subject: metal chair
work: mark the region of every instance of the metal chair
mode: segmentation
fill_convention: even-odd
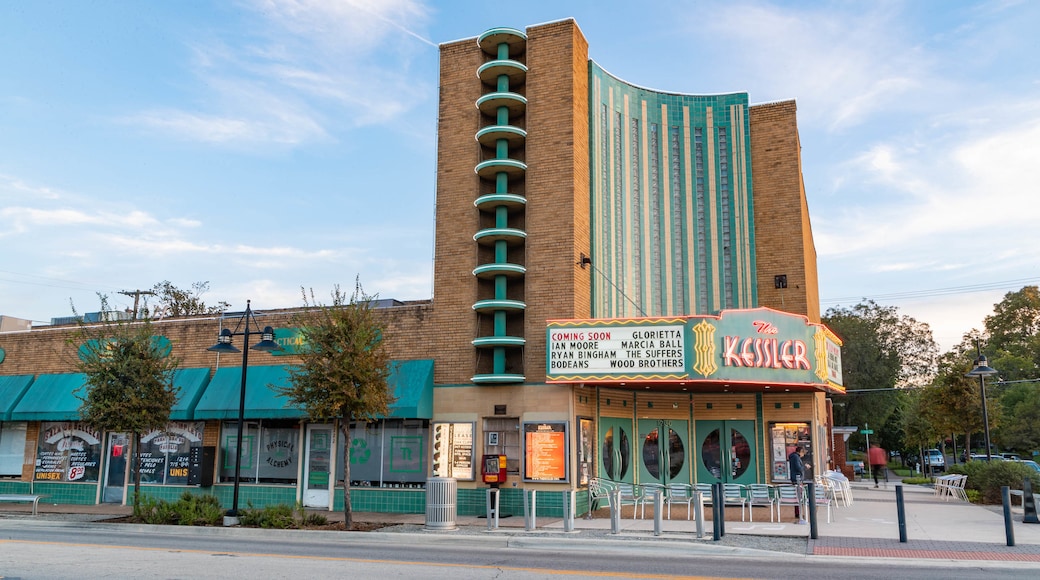
[[[777,506],[778,514],[781,507],[785,505],[791,505],[800,507],[804,507],[804,495],[801,491],[799,486],[791,484],[781,484],[776,487],[777,495]],[[804,511],[799,513],[804,514]]]
[[[753,522],[754,506],[767,506],[769,509],[770,522],[774,522],[773,518],[774,506],[776,506],[776,498],[773,486],[766,484],[749,484],[747,487],[747,497],[748,509],[750,516],[750,521]]]
[[[723,496],[724,506],[734,506],[739,505],[741,508],[741,520],[744,521],[745,517],[744,512],[747,505],[747,498],[742,484],[727,483],[723,485]]]
[[[633,506],[633,521],[638,514],[637,508],[642,508],[645,503],[645,497],[641,487],[630,483],[620,483],[616,483],[619,493],[619,502],[618,509],[621,510],[622,506],[628,504]]]
[[[667,506],[668,519],[671,519],[671,508],[672,504],[686,504],[688,508],[688,520],[691,519],[692,504],[694,500],[693,487],[685,483],[670,483],[667,488],[667,496],[665,501]]]
[[[822,505],[826,506],[827,514],[827,523],[831,523],[832,519],[831,506],[833,502],[831,497],[828,494],[827,489],[820,485],[815,485],[815,503],[817,508]]]

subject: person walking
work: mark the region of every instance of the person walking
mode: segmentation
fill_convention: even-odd
[[[797,524],[805,524],[807,523],[800,509],[803,497],[802,486],[806,473],[803,458],[807,450],[804,447],[798,446],[788,457],[790,477],[792,482],[796,487],[799,501],[794,510]]]
[[[875,488],[879,488],[879,476],[887,466],[887,452],[874,442],[868,451],[868,461],[872,469]],[[887,475],[885,479],[887,483]]]

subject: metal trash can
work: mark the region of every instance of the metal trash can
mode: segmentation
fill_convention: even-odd
[[[448,531],[456,529],[457,507],[457,480],[453,478],[433,477],[427,479],[426,492],[426,516],[425,529],[437,531]]]

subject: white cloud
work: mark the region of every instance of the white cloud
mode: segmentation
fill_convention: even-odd
[[[287,0],[258,0],[241,4],[252,19],[248,41],[214,32],[215,37],[193,40],[193,71],[198,81],[193,89],[205,105],[193,110],[159,106],[126,116],[122,120],[152,130],[203,143],[251,147],[273,144],[290,146],[333,139],[338,127],[391,122],[416,105],[420,95],[433,92],[409,74],[408,65],[414,51],[431,52],[430,46],[418,46],[415,40],[434,45],[415,30],[424,27],[427,15],[423,4],[409,0],[351,1]]]

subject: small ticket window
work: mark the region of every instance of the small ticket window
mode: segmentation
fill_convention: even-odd
[[[507,476],[507,460],[505,455],[484,455],[481,464],[481,470],[483,482],[496,486],[506,482]]]

